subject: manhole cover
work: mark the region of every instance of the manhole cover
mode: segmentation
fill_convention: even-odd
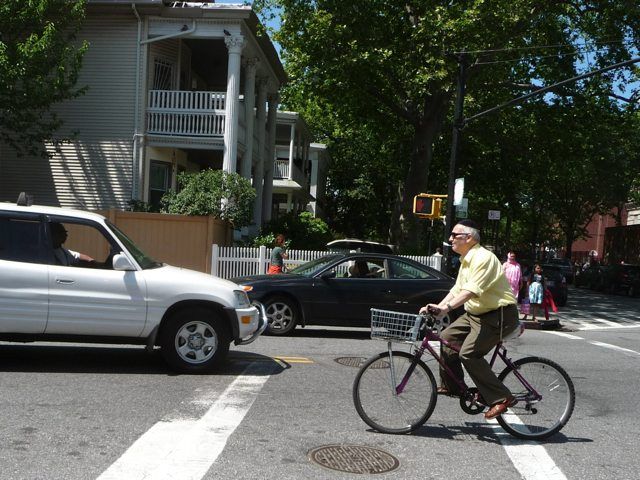
[[[364,357],[340,357],[335,359],[336,362],[342,365],[360,368],[367,359]],[[382,369],[389,368],[389,363],[385,358],[380,359],[368,367],[371,369]]]
[[[382,450],[373,447],[352,445],[328,445],[312,449],[309,453],[310,460],[326,468],[343,472],[358,474],[375,474],[386,473],[394,470],[399,467],[399,462],[397,458]]]
[[[342,365],[352,367],[360,367],[362,364],[366,359],[365,357],[340,357],[335,359],[336,362]]]

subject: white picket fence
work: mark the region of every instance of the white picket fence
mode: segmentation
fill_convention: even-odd
[[[226,279],[248,275],[265,274],[268,269],[271,249],[264,246],[258,247],[222,247],[213,243],[211,261],[211,274]],[[289,258],[284,262],[288,269],[330,253],[326,251],[296,250],[287,250]],[[403,256],[441,271],[443,257],[425,256]]]

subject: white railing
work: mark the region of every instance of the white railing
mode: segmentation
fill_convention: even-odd
[[[274,160],[274,169],[273,178],[282,179],[289,179],[289,160]]]
[[[212,244],[212,253],[211,274],[226,279],[249,275],[263,274],[267,272],[272,249],[264,247],[222,247]],[[287,250],[289,258],[285,261],[285,265],[290,268],[320,257],[326,255],[331,252],[323,251],[297,250]],[[418,256],[402,256],[439,270],[441,269],[442,257]]]
[[[147,113],[147,133],[177,135],[204,136],[224,136],[225,112],[225,92],[161,90],[149,90]]]

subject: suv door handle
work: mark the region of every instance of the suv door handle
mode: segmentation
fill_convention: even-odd
[[[56,283],[61,284],[74,284],[76,280],[64,279],[57,278],[55,281]]]

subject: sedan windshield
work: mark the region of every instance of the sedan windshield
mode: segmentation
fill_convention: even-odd
[[[343,257],[340,255],[327,255],[311,261],[300,265],[288,271],[288,273],[304,276],[312,276],[332,263],[337,259]]]
[[[122,242],[129,252],[135,259],[142,269],[147,269],[158,268],[162,266],[162,263],[156,261],[149,257],[136,246],[132,240],[128,238],[125,234],[114,225],[107,221],[108,225],[117,238]]]

